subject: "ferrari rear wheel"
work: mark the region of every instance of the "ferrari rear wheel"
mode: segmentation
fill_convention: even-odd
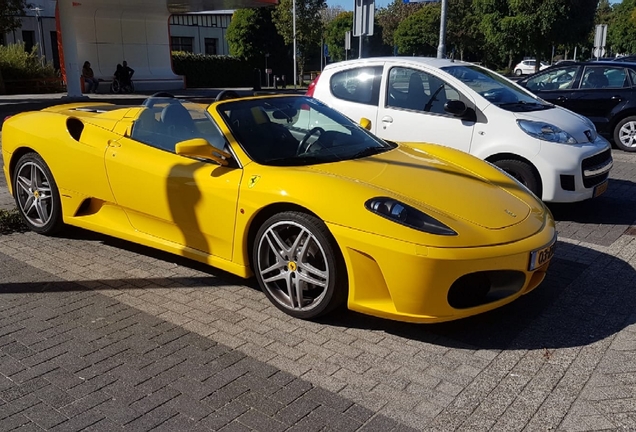
[[[43,234],[54,234],[63,228],[63,221],[59,193],[51,171],[40,155],[36,153],[28,153],[20,157],[15,167],[13,181],[14,197],[20,213],[27,226],[33,231]]]
[[[259,285],[270,301],[280,309],[290,315],[302,319],[312,319],[325,314],[344,304],[346,300],[348,284],[344,261],[334,239],[323,222],[314,216],[299,212],[289,211],[272,216],[261,226],[256,236],[253,249],[253,259],[254,269]]]

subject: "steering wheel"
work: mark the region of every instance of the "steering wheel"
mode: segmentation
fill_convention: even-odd
[[[316,143],[317,141],[307,144],[310,137],[317,133],[321,134],[325,132],[324,128],[318,127],[314,127],[303,137],[298,146],[297,155],[303,154],[308,152],[312,145]]]
[[[231,99],[238,98],[240,97],[238,93],[236,91],[232,90],[221,90],[223,91],[219,92],[215,99],[215,101],[219,101]]]

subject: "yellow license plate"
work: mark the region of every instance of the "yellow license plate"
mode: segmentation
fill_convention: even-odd
[[[600,196],[602,194],[607,190],[608,186],[608,181],[606,181],[598,185],[594,188],[594,192],[593,196],[596,197]]]
[[[551,260],[554,255],[556,246],[556,237],[549,245],[545,247],[531,252],[530,256],[529,267],[528,266],[530,272],[546,264]]]

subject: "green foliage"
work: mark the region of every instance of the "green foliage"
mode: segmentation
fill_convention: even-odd
[[[481,26],[488,49],[497,52],[501,58],[510,55],[509,65],[512,61],[512,56],[519,58],[527,54],[542,58],[541,54],[551,51],[552,45],[567,44],[576,44],[586,40],[587,36],[592,29],[598,0],[579,0],[575,2],[571,0],[473,0],[476,11],[482,15]]]
[[[382,9],[376,13],[376,17],[379,24],[382,28],[382,42],[391,48],[396,45],[394,38],[394,34],[401,22],[422,8],[426,6],[422,3],[414,3],[406,4],[401,0],[394,0],[393,3],[389,4],[386,9]]]
[[[476,56],[481,53],[484,42],[483,34],[480,29],[481,16],[475,11],[472,0],[449,0],[447,30],[447,36],[446,47],[449,52],[451,48],[457,51],[455,57],[464,60],[466,55],[473,58],[471,60],[482,59]],[[470,56],[471,52],[474,55]]]
[[[323,27],[320,13],[326,6],[326,0],[296,0],[296,34],[297,58],[299,73],[303,75],[306,60],[311,56],[312,51],[317,52],[320,56],[320,43],[323,32]],[[279,34],[283,37],[284,42],[289,46],[293,46],[293,29],[292,8],[293,0],[280,0],[273,13],[272,18]],[[293,80],[288,79],[288,82],[293,82]]]
[[[341,61],[346,59],[344,45],[345,33],[348,31],[352,31],[353,19],[353,12],[342,12],[327,25],[325,31],[325,43],[327,44],[330,56],[332,61]],[[351,52],[349,56],[353,53],[358,54],[358,44],[359,38],[351,36]]]
[[[0,234],[9,234],[15,232],[25,232],[27,228],[22,219],[17,209],[8,210],[0,209]]]
[[[4,34],[20,28],[21,24],[21,17],[25,15],[25,9],[27,8],[27,4],[26,0],[0,0],[0,33]]]
[[[440,6],[437,4],[429,4],[409,16],[399,24],[394,34],[394,40],[401,55],[432,56],[436,54],[439,37],[440,15]]]
[[[0,46],[0,69],[3,79],[7,80],[16,79],[25,79],[38,78],[57,77],[57,72],[51,64],[47,63],[43,63],[43,59],[37,54],[37,46],[34,46],[31,52],[25,52],[23,43],[18,43],[5,46]]]
[[[186,82],[188,87],[228,87],[253,86],[253,69],[245,60],[241,60],[230,56],[216,56],[183,52],[172,52],[173,68],[176,74],[183,75],[186,77]]]
[[[257,67],[264,68],[265,60],[265,54],[269,54],[269,66],[286,61],[287,51],[284,46],[284,40],[278,33],[272,21],[272,14],[275,8],[267,7],[248,9],[240,9],[235,12],[226,33],[231,56],[244,60]]]
[[[611,23],[608,28],[608,43],[614,53],[629,54],[636,53],[636,23],[632,19],[636,14],[636,0],[623,0],[621,3],[614,5]]]

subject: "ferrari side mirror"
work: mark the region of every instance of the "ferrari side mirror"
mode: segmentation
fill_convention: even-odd
[[[232,155],[211,145],[208,141],[202,138],[195,138],[189,140],[181,141],[175,145],[175,151],[177,155],[180,155],[193,158],[200,158],[216,162],[217,163],[222,166],[226,166],[230,163],[228,161],[232,156]]]

